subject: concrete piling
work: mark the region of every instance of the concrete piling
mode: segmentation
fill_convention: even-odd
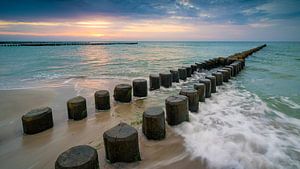
[[[210,80],[211,82],[211,93],[216,93],[216,77],[214,76],[206,76],[205,78]]]
[[[194,89],[197,90],[199,97],[199,101],[201,102],[205,102],[206,87],[205,84],[201,83],[197,83],[195,84],[194,85]]]
[[[193,112],[198,112],[199,108],[199,96],[197,90],[193,89],[182,89],[179,94],[188,97],[188,103],[189,107],[188,105],[190,111]]]
[[[99,169],[98,154],[96,149],[90,146],[86,145],[80,145],[71,148],[61,154],[60,154],[55,163],[55,169]]]
[[[217,77],[216,78],[216,86],[219,86],[223,84],[223,74],[220,72],[213,72],[212,75],[213,76]]]
[[[222,73],[223,77],[223,82],[229,82],[229,78],[230,74],[228,70],[224,70],[222,69],[220,70],[216,70],[221,73]]]
[[[34,109],[30,111],[24,115],[22,117],[23,132],[26,134],[35,134],[43,131],[53,127],[53,120],[52,113],[52,109],[48,107],[41,107],[43,108]]]
[[[68,117],[70,119],[76,120],[80,120],[87,117],[87,113],[86,100],[85,98],[81,96],[77,96],[67,101]]]
[[[167,121],[169,125],[177,125],[185,121],[189,121],[188,102],[188,98],[185,96],[181,95],[178,95],[174,96],[169,96],[165,101],[166,113],[167,117]]]
[[[159,76],[160,74],[160,78],[161,86],[162,86],[166,88],[168,88],[172,86],[172,74],[168,72],[166,73],[160,73]]]
[[[147,92],[148,91],[147,87],[148,89],[147,84],[147,80],[145,79],[134,79],[132,83],[133,87],[133,95],[136,97],[147,97]]]
[[[100,91],[96,91],[94,95],[95,103],[95,108],[98,110],[106,110],[110,109],[110,98],[109,91],[105,90],[98,90]]]
[[[150,74],[149,77],[150,90],[155,90],[160,88],[160,79],[159,75],[155,74]]]
[[[200,78],[199,83],[201,83],[205,84],[206,87],[205,92],[206,92],[205,95],[206,99],[207,98],[211,97],[211,81],[208,79],[201,79]]]
[[[149,108],[148,108],[144,111],[143,116],[142,130],[147,139],[159,140],[164,139],[166,134],[165,125],[165,117],[164,110],[160,107],[151,107]]]
[[[136,129],[125,123],[119,123],[118,125],[104,132],[103,136],[106,158],[110,163],[121,162],[132,162],[139,161],[141,160],[138,141],[138,133]]]
[[[172,75],[172,82],[179,83],[179,74],[178,70],[170,70],[170,72]]]
[[[184,68],[179,68],[178,70],[179,74],[179,78],[182,80],[186,80],[187,78],[187,70]]]
[[[114,94],[113,96],[116,102],[117,101],[127,103],[131,102],[132,98],[132,86],[129,84],[119,84],[115,86],[114,90]]]

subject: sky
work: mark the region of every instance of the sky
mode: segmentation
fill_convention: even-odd
[[[0,40],[93,40],[102,41],[106,40],[117,41],[231,41],[300,41],[300,0],[0,0]]]

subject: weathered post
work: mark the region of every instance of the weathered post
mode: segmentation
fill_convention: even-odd
[[[192,71],[191,67],[183,67],[186,69],[187,73],[187,77],[191,77]]]
[[[200,78],[199,83],[201,83],[205,84],[206,88],[205,93],[206,91],[205,97],[207,98],[211,97],[211,81],[208,79],[201,79]]]
[[[219,86],[223,84],[223,74],[220,72],[213,72],[212,75],[216,77],[216,86]]]
[[[222,70],[225,70],[229,72],[228,78],[231,79],[231,70],[232,69],[228,68],[224,67],[226,68],[222,68]]]
[[[191,65],[192,70],[192,74],[197,71],[197,65]]]
[[[168,72],[166,73],[162,73],[158,74],[160,75],[161,86],[166,87],[164,88],[168,88],[172,86],[172,74]]]
[[[170,72],[172,75],[172,82],[179,83],[179,74],[178,70],[170,70]]]
[[[30,111],[24,115],[22,117],[23,132],[26,134],[35,134],[43,131],[53,127],[53,120],[52,113],[52,109],[48,107],[41,107],[43,108],[34,109]]]
[[[132,86],[129,84],[117,84],[119,85],[115,86],[114,91],[114,97],[115,101],[123,102],[126,103],[131,102],[132,98]]]
[[[235,76],[234,72],[235,74],[234,69],[234,67],[229,65],[224,67],[227,68],[231,69],[231,77],[234,77]]]
[[[234,70],[234,75],[235,77],[238,73],[238,65],[233,63],[229,66],[233,66]]]
[[[211,82],[211,93],[216,93],[216,77],[214,76],[206,76],[205,78],[210,80]]]
[[[199,96],[197,90],[193,89],[182,89],[179,94],[182,95],[187,96],[188,98],[188,105],[190,106],[188,106],[190,111],[193,112],[198,112],[199,108]]]
[[[136,129],[132,127],[125,123],[119,123],[118,125],[104,132],[103,136],[105,149],[106,158],[109,162],[113,163],[118,162],[132,162],[139,161],[141,160],[140,156],[138,140],[138,133]]]
[[[169,125],[176,125],[181,123],[185,121],[189,121],[188,103],[188,99],[186,96],[180,95],[176,95],[178,96],[171,96],[166,99],[165,102],[166,109],[167,121]]]
[[[133,85],[133,95],[136,97],[146,97],[147,95],[147,80],[145,79],[134,79],[132,83]]]
[[[67,103],[68,115],[69,119],[78,120],[80,120],[86,117],[87,117],[86,98],[85,100],[85,98],[81,96],[77,96],[67,101]]]
[[[60,154],[55,163],[55,169],[99,169],[98,154],[95,148],[92,147],[87,145],[80,145],[71,148],[61,154]]]
[[[221,66],[225,66],[226,60],[225,58],[221,57],[218,58],[218,62]]]
[[[223,77],[223,82],[229,82],[229,74],[230,74],[228,70],[218,70],[218,72],[222,73]]]
[[[166,131],[165,128],[165,117],[164,110],[160,107],[149,107],[151,108],[147,108],[143,114],[143,117],[142,130],[147,139],[160,140],[165,138]]]
[[[239,59],[238,61],[242,62],[241,63],[241,68],[243,69],[245,65],[245,59]]]
[[[196,63],[198,71],[200,72],[203,68],[203,63]]]
[[[205,96],[206,92],[205,91],[206,87],[205,84],[201,83],[198,83],[194,84],[194,89],[197,90],[199,97],[199,101],[201,102],[205,102]]]
[[[94,95],[95,103],[95,108],[98,110],[106,110],[110,109],[110,98],[109,91],[105,90],[98,90],[100,91],[96,91]]]
[[[160,79],[159,75],[155,74],[150,74],[149,77],[150,83],[149,81],[150,85],[150,90],[155,90],[160,88]]]
[[[179,68],[178,70],[179,74],[179,78],[182,80],[186,80],[187,78],[187,72],[185,68]]]
[[[239,71],[243,70],[242,69],[242,62],[238,60],[238,61],[235,62],[238,64]]]

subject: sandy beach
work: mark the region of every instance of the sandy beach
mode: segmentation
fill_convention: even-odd
[[[76,82],[75,88],[70,85],[66,85],[33,89],[1,90],[0,108],[2,108],[1,117],[0,140],[0,158],[1,168],[6,169],[12,168],[17,169],[38,169],[40,168],[53,169],[55,161],[59,154],[73,146],[84,144],[90,145],[96,148],[99,156],[100,168],[184,168],[203,168],[203,165],[199,159],[191,159],[189,153],[185,150],[183,138],[174,132],[172,128],[167,125],[167,138],[161,141],[150,141],[145,138],[141,131],[141,123],[142,113],[146,107],[153,105],[164,105],[163,98],[157,99],[151,98],[152,93],[145,99],[134,100],[131,104],[121,104],[111,100],[112,105],[112,109],[108,111],[97,112],[94,107],[93,94],[97,89],[109,89],[111,96],[114,85],[121,82],[118,80],[88,80],[81,79]],[[103,132],[122,121],[132,125],[139,131],[139,139],[142,161],[128,164],[124,163],[120,163],[110,164],[105,161],[105,153],[103,145]],[[53,128],[34,135],[24,135],[22,129],[21,116],[28,111],[34,108],[43,106],[50,106],[53,110],[54,126]],[[66,100],[77,95],[81,95],[87,98],[88,117],[80,121],[67,120]]]

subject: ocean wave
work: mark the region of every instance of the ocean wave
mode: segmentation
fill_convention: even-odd
[[[300,105],[291,100],[290,99],[289,97],[285,97],[281,96],[280,98],[281,102],[282,102],[289,107],[293,109],[300,109]]]
[[[176,131],[185,138],[185,145],[187,149],[191,153],[194,158],[199,158],[208,163],[209,168],[218,169],[228,168],[237,169],[261,169],[268,168],[289,169],[300,168],[300,120],[291,118],[280,112],[271,109],[256,95],[244,89],[237,88],[236,84],[226,85],[218,88],[218,93],[214,95],[204,103],[199,104],[200,110],[198,114],[190,113],[190,122],[184,123],[176,127]]]

